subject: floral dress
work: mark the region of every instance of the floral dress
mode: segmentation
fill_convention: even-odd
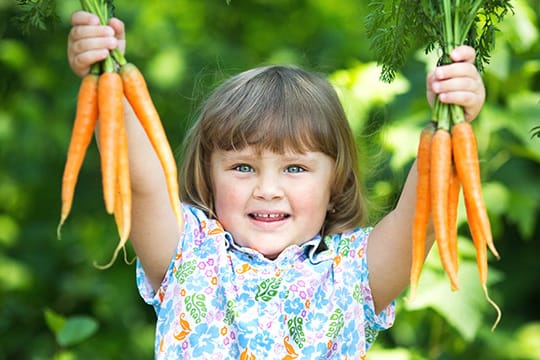
[[[363,359],[379,331],[391,327],[395,316],[394,302],[379,314],[375,314],[368,279],[366,248],[369,229],[361,229],[326,237],[324,241],[326,249],[320,250],[321,237],[317,237],[300,246],[293,245],[287,248],[274,260],[267,259],[258,252],[235,244],[230,234],[224,231],[219,222],[209,218],[197,208],[183,204],[185,223],[184,234],[158,291],[154,293],[139,262],[137,266],[137,285],[142,298],[155,308],[157,317],[155,351],[155,359],[204,359],[209,360],[242,359]]]

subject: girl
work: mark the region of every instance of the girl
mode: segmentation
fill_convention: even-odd
[[[358,181],[356,149],[344,111],[331,85],[321,77],[290,66],[269,66],[246,71],[228,80],[212,93],[187,137],[180,177],[183,223],[179,225],[170,206],[162,170],[146,136],[129,106],[126,111],[133,196],[133,224],[130,238],[137,255],[137,285],[144,300],[155,308],[157,318],[155,356],[160,359],[275,359],[364,358],[378,331],[389,328],[394,320],[394,299],[407,287],[411,260],[411,227],[415,203],[416,169],[412,168],[395,209],[372,228],[362,226],[366,214]],[[428,100],[437,94],[441,101],[463,105],[468,120],[475,118],[483,105],[485,93],[481,78],[473,64],[475,53],[471,47],[458,47],[452,53],[453,64],[439,67],[427,77]],[[85,75],[92,64],[104,59],[111,48],[125,49],[124,26],[118,19],[112,19],[108,26],[100,26],[97,17],[84,12],[75,12],[72,17],[73,27],[68,38],[68,58],[73,71],[80,76]],[[431,247],[435,235],[429,230],[427,249]]]

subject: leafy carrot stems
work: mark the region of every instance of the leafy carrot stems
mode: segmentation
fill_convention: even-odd
[[[113,215],[117,227],[120,240],[109,263],[95,266],[99,268],[111,267],[121,249],[126,256],[125,248],[131,229],[131,204],[132,200],[128,153],[128,143],[124,120],[124,100],[126,99],[133,108],[154,149],[163,169],[168,189],[171,206],[177,219],[182,223],[176,162],[157,111],[154,105],[142,74],[134,64],[128,62],[118,49],[113,49],[105,61],[92,66],[90,74],[83,78],[77,100],[77,109],[62,182],[62,200],[61,217],[56,234],[60,238],[61,229],[71,210],[77,180],[87,149],[98,124],[97,138],[100,154],[103,193],[106,212]],[[102,25],[108,22],[112,4],[111,0],[80,0],[83,10],[97,14]]]

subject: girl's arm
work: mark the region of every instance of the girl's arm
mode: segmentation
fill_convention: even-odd
[[[181,223],[179,225],[170,205],[165,179],[160,163],[145,132],[128,102],[124,100],[125,122],[128,137],[130,172],[132,192],[132,223],[130,239],[137,255],[154,289],[158,288],[174,253],[180,234]],[[105,59],[108,55],[110,49],[119,48],[123,53],[125,46],[125,36],[124,25],[119,19],[111,19],[108,26],[100,26],[97,16],[80,11],[72,15],[72,28],[68,38],[68,61],[75,74],[79,76],[83,76],[88,73],[91,65]]]
[[[417,178],[415,162],[412,167],[407,178],[396,208],[383,218],[375,227],[372,232],[368,243],[367,258],[370,275],[370,283],[376,311],[381,311],[409,285],[410,270],[412,259],[412,226],[415,209],[415,198]],[[427,96],[431,104],[436,93],[441,102],[458,104],[464,107],[466,119],[471,122],[480,111],[485,99],[485,90],[481,77],[474,65],[475,53],[473,48],[466,46],[457,47],[450,55],[454,63],[436,68],[427,78]],[[426,255],[435,240],[433,227],[429,224],[426,240]]]

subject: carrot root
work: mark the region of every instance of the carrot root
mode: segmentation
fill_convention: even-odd
[[[168,190],[170,203],[179,225],[183,223],[179,194],[179,189],[176,162],[158,113],[154,105],[148,90],[146,82],[142,74],[136,66],[130,63],[126,63],[120,69],[120,75],[124,84],[124,91],[127,99],[133,108],[151,143],[161,163],[163,169]]]
[[[57,238],[61,239],[61,229],[71,210],[75,189],[77,182],[79,173],[88,147],[91,142],[98,115],[98,76],[94,74],[89,74],[83,78],[80,86],[78,95],[76,113],[69,146],[68,153],[63,175],[62,183],[61,198],[62,202],[61,209],[61,216],[59,224],[57,228]]]
[[[99,138],[100,154],[102,174],[102,182],[106,211],[111,215],[114,211],[114,204],[116,188],[117,154],[117,137],[119,125],[123,120],[123,87],[121,77],[115,72],[108,72],[100,75],[98,90],[99,108]]]
[[[502,312],[499,306],[493,301],[489,295],[488,291],[487,286],[488,285],[484,284],[482,286],[485,296],[485,297],[492,307],[496,310],[497,316],[495,321],[491,328],[492,333],[496,328],[500,322],[502,318]]]
[[[431,143],[435,127],[431,123],[423,129],[420,136],[417,153],[417,178],[416,197],[415,212],[413,220],[412,235],[412,258],[410,276],[410,287],[409,302],[415,299],[422,268],[425,258],[425,242],[426,230],[429,220],[431,212],[430,195],[430,180],[429,176],[430,168],[430,153]]]
[[[430,171],[431,199],[433,222],[435,230],[436,240],[442,265],[449,278],[451,285],[451,290],[456,291],[459,287],[457,273],[450,255],[448,233],[448,182],[451,171],[451,140],[450,133],[446,130],[442,129],[438,129],[432,139],[431,152],[431,167]]]
[[[461,187],[457,173],[454,166],[452,166],[451,174],[449,183],[448,200],[448,228],[449,234],[448,236],[449,252],[455,268],[457,272],[459,267],[458,248],[458,235],[457,222],[459,198]]]
[[[483,237],[492,253],[499,259],[500,257],[494,245],[492,236],[490,223],[485,204],[483,200],[480,178],[480,169],[478,159],[477,145],[475,136],[469,123],[464,121],[457,124],[452,127],[452,138],[454,153],[453,153],[458,174],[463,190],[464,197],[468,200],[471,211],[468,217],[469,223],[474,222],[476,231],[472,236]]]

